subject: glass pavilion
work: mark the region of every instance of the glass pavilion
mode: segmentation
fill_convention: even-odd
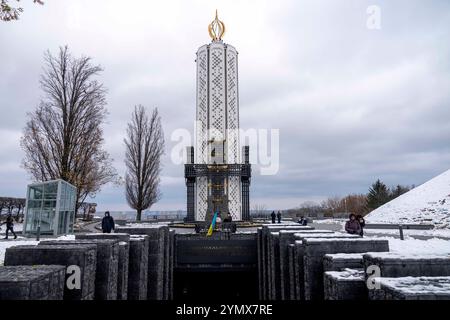
[[[26,211],[24,229],[24,234],[28,236],[35,235],[40,227],[40,234],[45,235],[60,235],[73,233],[75,215],[76,187],[63,180],[59,179],[40,183],[36,183],[28,185],[26,204]]]

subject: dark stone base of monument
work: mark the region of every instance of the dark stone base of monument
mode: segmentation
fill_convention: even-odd
[[[129,264],[129,243],[130,235],[125,233],[87,233],[85,234],[77,234],[75,238],[78,240],[101,239],[115,239],[120,241],[119,246],[118,274],[117,287],[117,300],[127,300]]]
[[[401,277],[399,278],[375,278],[375,283],[380,286],[380,289],[374,290],[369,290],[369,299],[372,300],[450,300],[450,277]]]
[[[324,274],[324,300],[368,300],[368,292],[365,280],[364,271],[362,270],[347,269],[343,271],[326,271]]]
[[[147,296],[148,278],[147,279],[148,271],[148,247],[149,243],[148,236],[144,235],[139,236],[137,235],[132,235],[130,238],[129,270],[128,281],[128,300],[146,300]]]
[[[168,238],[169,228],[166,226],[156,225],[150,227],[146,226],[140,227],[131,227],[125,226],[116,228],[115,232],[123,233],[127,233],[131,235],[147,235],[149,238],[148,263],[148,280],[147,295],[149,300],[164,300],[167,295],[168,289],[166,283],[168,279],[166,269],[168,265],[166,260],[168,259],[168,248],[166,248],[166,241]]]
[[[323,275],[323,258],[325,254],[338,253],[353,253],[376,252],[385,252],[389,251],[388,240],[376,240],[359,238],[357,239],[334,239],[332,238],[328,239],[324,238],[320,239],[307,238],[302,241],[304,248],[304,274],[305,300],[324,300]]]
[[[431,255],[412,255],[392,253],[369,253],[363,255],[364,265],[365,271],[369,265],[375,265],[379,267],[380,271],[380,277],[403,277],[410,276],[414,277],[427,276],[450,276],[450,259],[448,255],[437,256],[437,255],[429,256]]]
[[[210,237],[198,234],[176,234],[174,250],[175,255],[174,266],[174,300],[203,301],[211,302],[215,301],[236,300],[242,301],[246,299],[253,300],[258,298],[258,280],[257,269],[256,232],[243,232],[222,234],[222,232],[216,232]]]
[[[94,298],[96,273],[97,255],[97,246],[86,244],[78,245],[49,245],[27,246],[19,246],[11,247],[6,250],[4,264],[7,266],[32,265],[61,265],[66,267],[73,266],[79,266],[81,274],[80,289],[74,288],[68,288],[67,281],[64,290],[64,300],[91,300]],[[72,274],[66,274],[66,282]]]
[[[54,245],[58,246],[67,245],[77,245],[92,244],[97,246],[97,263],[95,275],[95,300],[117,300],[118,263],[119,259],[119,240],[111,239],[86,239],[84,240],[75,240],[53,241],[55,240],[42,241],[38,244],[47,246]]]
[[[64,294],[66,266],[50,265],[34,265],[32,266],[0,266],[0,300],[62,300]]]
[[[363,260],[363,253],[338,253],[336,254],[326,254],[323,258],[324,271],[341,271],[345,269],[364,269]]]

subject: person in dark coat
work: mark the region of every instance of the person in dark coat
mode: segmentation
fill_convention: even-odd
[[[11,214],[8,214],[7,217],[5,224],[6,224],[6,235],[4,239],[8,239],[9,233],[10,230],[13,235],[14,235],[14,239],[17,239],[17,236],[13,229],[14,225],[14,221]]]
[[[364,235],[364,231],[363,230],[365,226],[365,219],[361,216],[363,215],[357,215],[356,218],[357,221],[359,222],[361,230],[360,231],[360,236],[363,236]]]
[[[226,223],[231,223],[232,221],[232,217],[230,213],[229,211],[223,221]]]
[[[346,222],[345,227],[345,231],[350,234],[353,234],[360,235],[361,229],[360,223],[359,222],[356,218],[356,217],[353,213],[349,215],[349,220]]]
[[[281,223],[281,213],[282,212],[278,211],[277,216],[278,223]]]
[[[115,229],[115,225],[113,217],[111,217],[109,211],[106,211],[105,214],[104,218],[102,220],[102,227],[103,233],[111,233],[111,231]]]
[[[307,224],[307,219],[306,219],[302,216],[298,221],[299,224],[303,226],[306,226]]]
[[[271,215],[272,223],[275,223],[276,221],[276,215],[274,211],[272,211]]]

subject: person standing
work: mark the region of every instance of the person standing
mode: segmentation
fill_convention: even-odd
[[[102,229],[103,233],[111,233],[112,230],[115,230],[115,225],[113,217],[110,216],[110,212],[106,210],[104,218],[102,220]]]
[[[364,234],[363,228],[364,230],[365,224],[365,219],[361,216],[363,215],[358,215],[357,214],[356,219],[359,222],[360,226],[360,233],[359,233],[362,238]]]
[[[276,215],[274,211],[272,211],[271,215],[272,223],[274,224],[276,221]]]
[[[356,218],[355,213],[354,215],[353,213],[349,215],[349,220],[346,222],[345,227],[345,231],[350,234],[353,234],[360,235],[361,229],[360,223],[359,222]]]
[[[14,221],[11,214],[8,214],[7,217],[5,224],[6,222],[6,234],[4,239],[8,239],[9,233],[10,230],[13,235],[14,235],[14,239],[18,239],[17,238],[16,232],[15,234],[13,227],[14,229]]]
[[[281,223],[281,213],[282,212],[278,211],[277,216],[278,223]]]

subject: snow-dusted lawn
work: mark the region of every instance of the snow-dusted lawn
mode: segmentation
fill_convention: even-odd
[[[418,230],[404,229],[402,233],[406,236],[421,236],[440,237],[444,237],[449,239],[450,242],[450,229],[444,229],[422,230]],[[364,229],[364,234],[367,235],[386,234],[399,235],[399,230],[397,229],[366,229],[368,228]]]
[[[406,254],[434,255],[450,255],[450,240],[446,240],[442,239],[434,238],[426,240],[420,240],[407,237],[403,240],[398,239],[391,237],[371,237],[364,237],[367,238],[385,239],[389,241],[389,247],[391,252]]]

